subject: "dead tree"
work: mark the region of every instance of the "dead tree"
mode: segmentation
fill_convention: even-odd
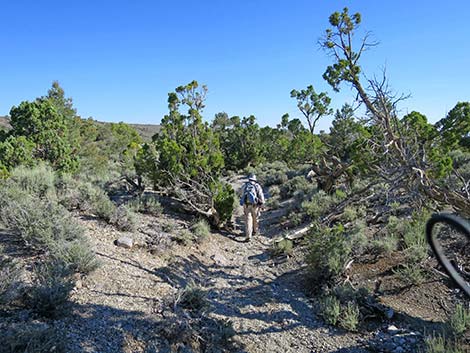
[[[377,163],[371,166],[371,170],[384,181],[396,188],[400,187],[412,193],[420,194],[438,202],[452,206],[454,210],[465,216],[470,216],[470,196],[459,190],[452,190],[444,185],[437,182],[432,173],[432,162],[428,155],[428,151],[402,131],[397,115],[397,104],[407,97],[402,95],[398,96],[392,93],[385,75],[380,79],[367,79],[361,72],[359,61],[364,51],[378,43],[369,40],[370,36],[368,32],[360,42],[357,50],[354,49],[353,37],[361,21],[360,14],[349,15],[347,7],[341,13],[335,12],[330,17],[331,28],[327,29],[325,36],[320,40],[320,44],[334,59],[334,64],[328,67],[323,76],[326,81],[338,92],[341,82],[348,82],[357,93],[358,101],[365,106],[371,124],[380,132],[369,141],[369,146],[377,157]],[[367,83],[365,88],[362,83],[364,78]]]

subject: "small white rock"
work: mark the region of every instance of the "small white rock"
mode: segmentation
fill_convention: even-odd
[[[134,242],[132,238],[126,237],[125,236],[116,240],[116,245],[121,247],[128,248],[132,248],[134,244]]]

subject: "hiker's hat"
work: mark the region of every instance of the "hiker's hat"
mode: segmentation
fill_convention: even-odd
[[[257,178],[255,174],[251,174],[248,176],[248,180],[251,181],[255,181],[256,183],[257,179]]]

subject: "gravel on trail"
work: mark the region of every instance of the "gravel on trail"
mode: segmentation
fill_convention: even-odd
[[[269,255],[269,242],[272,236],[269,228],[271,224],[262,220],[271,218],[268,212],[261,217],[261,233],[249,243],[242,242],[240,234],[213,233],[200,244],[196,243],[189,246],[174,246],[160,252],[150,252],[146,246],[153,235],[158,236],[157,221],[175,222],[169,218],[158,220],[149,216],[141,216],[141,228],[146,231],[126,234],[95,220],[81,220],[101,262],[101,267],[88,276],[79,280],[72,296],[74,307],[72,315],[55,322],[55,326],[64,328],[69,342],[68,352],[145,352],[147,339],[158,336],[157,328],[163,321],[162,308],[169,304],[165,301],[189,283],[195,283],[205,289],[210,305],[207,313],[211,318],[228,320],[232,323],[239,352],[327,352],[356,353],[367,352],[364,342],[368,338],[358,333],[350,333],[327,326],[315,315],[314,305],[304,293],[302,268],[276,265]],[[116,246],[115,241],[124,236],[132,240],[133,248]],[[235,216],[238,225],[242,220],[242,208],[237,208]],[[188,348],[180,347],[177,351],[183,352]]]

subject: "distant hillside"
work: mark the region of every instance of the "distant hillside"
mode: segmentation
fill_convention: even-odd
[[[136,130],[142,138],[145,141],[149,141],[151,140],[153,135],[158,132],[160,131],[160,125],[146,124],[128,124],[131,126],[136,129]],[[2,128],[7,130],[11,129],[11,126],[9,122],[9,117],[7,116],[0,116],[0,129],[3,129]]]
[[[136,130],[145,142],[146,141],[151,141],[153,135],[160,131],[161,126],[160,125],[148,124],[128,124],[131,126],[136,129]]]
[[[11,129],[11,126],[9,122],[9,118],[6,116],[0,116],[0,129],[4,129],[8,130]]]

